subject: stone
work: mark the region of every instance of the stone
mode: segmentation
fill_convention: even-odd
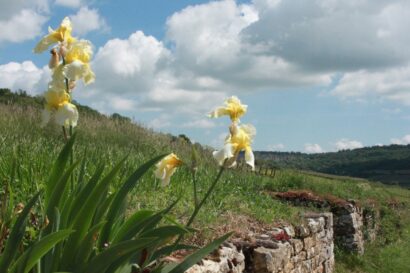
[[[304,251],[301,252],[295,256],[294,255],[291,259],[294,264],[299,264],[303,261],[307,259],[307,253]]]
[[[242,252],[237,251],[237,249],[232,245],[228,247],[223,247],[218,250],[218,259],[202,259],[200,266],[198,263],[186,271],[184,273],[242,273],[245,268],[245,257]]]
[[[294,269],[294,265],[290,260],[285,266],[283,270],[284,273],[289,273]]]
[[[320,259],[319,255],[316,255],[313,259],[314,263],[314,267],[316,268],[320,266],[318,265],[322,264],[320,263]]]
[[[324,217],[321,217],[316,220],[319,222],[320,230],[323,230],[324,229],[326,225],[326,221]]]
[[[292,238],[296,237],[295,236],[295,229],[291,226],[286,226],[288,227],[284,227],[284,232],[285,230],[286,234]]]
[[[329,212],[327,213],[322,213],[323,217],[325,221],[325,225],[324,228],[327,229],[331,229],[333,226],[333,213]]]
[[[316,234],[318,239],[321,239],[326,237],[326,230],[324,229],[323,228],[321,232],[320,230],[320,232]]]
[[[324,268],[323,272],[326,273],[332,273],[334,269],[334,260],[330,259],[326,261],[323,264],[323,268]]]
[[[280,228],[273,228],[270,232],[273,237],[280,235],[282,233],[283,233],[284,230]]]
[[[282,265],[277,263],[282,262],[275,259],[273,257],[270,249],[267,249],[263,247],[258,247],[260,248],[255,249],[253,253],[253,268],[254,272],[267,273],[277,272],[278,267]]]
[[[259,234],[261,235],[256,235],[256,239],[265,240],[269,240],[271,237],[269,235],[265,234]]]
[[[295,255],[303,250],[303,244],[302,240],[296,239],[291,239],[290,242],[293,247]]]
[[[303,261],[302,264],[302,272],[304,272],[308,273],[312,272],[312,261],[310,260],[305,260],[307,261]]]
[[[309,228],[303,225],[301,225],[296,228],[296,235],[301,238],[304,238],[309,236],[310,235],[310,231]]]
[[[307,237],[303,239],[304,250],[310,250],[311,247],[315,246],[316,242],[315,241],[312,237]]]
[[[322,264],[321,264],[316,268],[316,272],[319,273],[323,273],[324,272],[324,268]]]
[[[253,250],[253,254],[254,268],[255,272],[275,272],[284,269],[285,265],[289,262],[291,254],[291,247],[289,243],[280,244],[278,249],[268,249],[263,247],[259,247]]]
[[[310,247],[310,248],[306,250],[307,254],[307,258],[310,259],[312,259],[315,255],[315,249],[314,247]]]
[[[311,234],[313,234],[319,232],[321,229],[320,223],[316,220],[311,218],[306,220],[308,221],[308,226],[310,230]]]

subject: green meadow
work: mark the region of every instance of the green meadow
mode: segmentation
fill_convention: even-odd
[[[331,194],[341,198],[358,200],[364,205],[375,202],[383,212],[382,229],[378,239],[367,247],[366,254],[360,257],[336,250],[336,272],[410,272],[410,266],[407,260],[410,249],[410,191],[402,188],[384,185],[346,177],[328,177],[284,169],[277,170],[274,177],[259,175],[244,169],[227,169],[223,173],[215,188],[193,222],[193,229],[184,235],[184,242],[196,245],[203,246],[230,231],[235,231],[234,236],[246,233],[254,226],[268,226],[277,223],[297,223],[300,219],[300,214],[311,208],[294,207],[272,198],[268,193],[296,189],[310,190],[318,194]],[[123,209],[125,215],[130,216],[141,210],[160,211],[179,200],[158,226],[174,222],[183,224],[187,222],[194,209],[194,194],[193,171],[195,167],[196,191],[199,199],[203,197],[217,176],[219,168],[212,157],[212,149],[198,144],[192,144],[187,138],[158,133],[142,125],[120,116],[105,116],[87,107],[79,107],[80,113],[79,125],[75,128],[76,138],[67,164],[75,163],[67,181],[67,192],[63,194],[74,194],[78,180],[89,181],[103,165],[101,176],[107,175],[121,160],[126,159],[110,183],[106,193],[107,198],[118,191],[126,179],[140,166],[157,156],[174,152],[184,161],[184,165],[180,167],[172,177],[170,185],[164,188],[160,181],[154,177],[154,166],[148,169],[126,196],[127,205]],[[49,124],[45,128],[40,127],[42,102],[41,98],[32,98],[23,94],[19,95],[8,93],[3,90],[0,99],[0,164],[1,200],[0,207],[3,218],[6,214],[4,207],[12,195],[13,209],[20,203],[26,205],[29,199],[37,192],[41,192],[39,200],[33,207],[32,212],[40,214],[43,209],[47,181],[54,163],[65,144],[61,128],[57,125]],[[1,219],[2,228],[10,228],[16,221],[17,214],[9,211],[10,222]],[[24,237],[38,238],[40,230],[27,225]],[[1,236],[0,247],[4,247],[7,236]],[[31,241],[23,239],[24,247],[29,247]],[[401,204],[396,208],[390,208],[392,203]]]

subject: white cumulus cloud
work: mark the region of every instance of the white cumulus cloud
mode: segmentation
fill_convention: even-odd
[[[341,1],[320,0],[316,1],[305,0],[297,1],[263,0],[254,0],[254,8],[258,13],[259,19],[243,30],[241,34],[244,41],[250,44],[266,56],[274,56],[292,65],[306,74],[316,71],[324,75],[334,73],[341,76],[340,81],[336,81],[330,93],[343,99],[352,98],[359,100],[390,100],[406,105],[410,104],[409,74],[410,68],[410,52],[407,47],[410,42],[410,35],[403,35],[410,32],[410,2],[405,0],[379,1],[367,0],[357,1],[353,0]]]
[[[312,73],[302,70],[275,54],[266,54],[262,51],[264,45],[250,42],[242,35],[247,28],[258,22],[259,18],[258,12],[252,4],[238,4],[232,0],[212,2],[188,7],[172,15],[167,21],[167,38],[174,46],[175,69],[181,75],[192,73],[197,77],[206,77],[220,83],[219,88],[225,90],[238,92],[310,85],[325,85],[331,82],[330,75],[326,73]]]
[[[410,53],[407,46],[410,41],[409,35],[402,35],[410,30],[410,3],[405,0],[380,1],[366,0],[358,1],[354,0],[340,1],[318,0],[283,1],[259,0],[256,4],[260,19],[245,30],[245,35],[253,44],[257,43],[265,46],[265,52],[279,56],[290,62],[297,64],[309,70],[334,71],[343,71],[363,69],[383,68],[404,64],[410,57]]]
[[[278,151],[283,150],[285,149],[285,145],[281,143],[277,143],[279,144],[270,144],[267,146],[267,150],[270,151]]]
[[[14,91],[20,89],[24,90],[31,94],[35,95],[40,93],[47,87],[46,83],[50,73],[49,69],[46,67],[42,68],[38,68],[33,62],[29,61],[25,61],[21,63],[11,62],[0,66],[0,86],[3,88],[8,88]]]
[[[46,16],[40,14],[33,10],[29,9],[23,9],[14,15],[10,18],[6,20],[0,20],[0,44],[3,42],[10,42],[17,43],[32,39],[39,35],[41,33],[43,24],[46,22],[47,18]]]
[[[406,135],[401,138],[392,138],[391,141],[392,144],[402,145],[406,145],[410,144],[410,134]]]
[[[355,72],[347,73],[343,75],[338,84],[330,93],[334,95],[346,99],[362,98],[368,96],[372,96],[378,98],[384,98],[408,105],[410,105],[410,64],[407,66],[378,71],[372,71],[362,70]]]
[[[347,150],[361,148],[365,146],[359,141],[355,140],[351,140],[343,138],[343,139],[338,140],[335,144],[336,151],[337,150]]]
[[[136,106],[134,101],[130,99],[127,99],[119,97],[112,97],[114,98],[110,98],[110,101],[114,110],[123,111],[130,111],[135,110],[135,108]]]
[[[22,10],[26,10],[28,9],[34,11],[38,13],[48,13],[49,11],[49,0],[13,0],[9,1],[7,0],[3,0],[1,1],[0,2],[0,21],[8,20],[9,19],[20,13]]]
[[[71,15],[70,18],[72,22],[73,28],[73,34],[81,36],[86,34],[89,32],[97,30],[104,31],[108,29],[108,26],[104,18],[102,18],[97,9],[90,8],[86,7],[81,7],[75,15]]]
[[[171,118],[167,115],[163,114],[158,117],[153,119],[148,122],[148,126],[155,129],[160,129],[164,128],[169,127],[172,125],[170,119]]]
[[[114,39],[110,40],[98,50],[92,65],[94,67],[97,79],[92,87],[95,91],[95,101],[102,94],[126,95],[134,98],[137,110],[164,110],[171,109],[175,112],[181,112],[198,113],[210,107],[215,103],[223,100],[226,94],[214,90],[214,86],[219,84],[210,78],[178,75],[173,68],[175,61],[171,51],[165,47],[162,42],[151,36],[147,36],[141,31],[137,31],[125,39]]]
[[[57,5],[63,6],[65,7],[76,8],[80,7],[83,3],[85,1],[79,0],[56,0],[55,3]]]
[[[193,128],[205,128],[207,129],[215,127],[216,125],[214,122],[208,119],[202,118],[204,119],[199,119],[187,122],[182,124],[182,127]]]
[[[307,143],[304,146],[304,148],[305,152],[310,153],[323,153],[324,151],[320,145],[319,144],[315,144]]]

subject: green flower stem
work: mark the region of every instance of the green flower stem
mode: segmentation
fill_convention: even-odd
[[[195,206],[193,214],[191,216],[188,221],[186,225],[186,227],[190,227],[190,226],[194,220],[201,208],[209,197],[213,191],[216,185],[223,173],[225,169],[226,161],[228,160],[225,160],[218,173],[216,178],[208,190],[203,198],[199,204]],[[184,235],[180,235],[174,244],[175,245],[176,245],[182,240],[183,236]]]
[[[69,138],[71,138],[73,134],[73,128],[70,124],[69,131],[69,136],[67,136],[66,130],[64,125],[63,124],[63,129],[65,141],[67,142]],[[71,93],[70,92],[69,87],[69,82],[67,77],[64,77],[66,89],[67,94]],[[71,192],[73,192],[74,188],[74,176],[72,175],[71,174],[70,183]],[[71,150],[70,157],[70,164],[73,164],[74,160],[73,159],[73,150]],[[67,64],[66,63],[64,56],[62,56],[62,64],[63,66]],[[71,101],[71,96],[70,99]]]
[[[71,193],[75,192],[74,191],[74,183],[75,185],[74,178],[74,174],[71,174],[70,181],[70,185]],[[74,163],[73,155],[74,149],[74,147],[72,147],[72,149],[70,153],[70,164],[73,165]],[[73,136],[73,128],[70,124],[69,130],[70,138]]]
[[[63,136],[66,143],[68,142],[68,137],[65,126],[63,124],[62,128],[63,132]]]
[[[220,169],[216,178],[211,186],[206,193],[204,197],[201,201],[195,208],[194,212],[193,213],[188,221],[186,226],[188,227],[191,225],[199,211],[209,197],[210,195],[213,191],[222,174],[225,169],[225,164],[223,164]]]
[[[192,170],[192,177],[193,183],[194,199],[194,208],[197,208],[198,204],[197,187],[196,170]]]
[[[66,92],[69,93],[69,85],[68,78],[64,77],[65,78]],[[66,62],[64,57],[62,57],[62,64],[63,66],[66,65]]]

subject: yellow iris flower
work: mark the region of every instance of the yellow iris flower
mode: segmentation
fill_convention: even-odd
[[[64,76],[70,80],[75,81],[82,78],[85,84],[89,84],[95,80],[95,75],[91,69],[89,62],[93,56],[92,46],[90,42],[86,40],[80,40],[80,41],[73,43],[67,50],[65,57],[65,63],[63,71]]]
[[[85,63],[89,63],[92,57],[93,53],[92,49],[92,45],[89,41],[85,40],[79,40],[78,42],[72,43],[67,52],[65,56],[65,60],[66,64],[68,64],[73,62],[77,60],[82,62]]]
[[[77,109],[75,105],[70,102],[70,95],[63,90],[55,90],[49,89],[44,95],[46,103],[45,108],[42,114],[42,123],[43,127],[46,123],[48,123],[53,113],[54,115],[54,119],[57,124],[63,126],[68,127],[70,126],[75,127],[77,124],[79,114]]]
[[[216,118],[221,116],[228,115],[232,121],[233,122],[239,122],[239,118],[245,114],[247,110],[247,105],[245,105],[241,104],[241,101],[235,96],[233,96],[225,100],[224,106],[219,107],[210,113],[209,114],[208,116],[212,118]]]
[[[254,159],[254,155],[252,150],[251,145],[256,134],[256,130],[254,126],[248,124],[240,125],[233,124],[230,128],[231,133],[230,134],[225,141],[225,145],[221,150],[213,152],[213,156],[221,166],[222,166],[227,158],[230,165],[230,167],[234,167],[236,164],[236,159],[241,151],[245,151],[245,159],[246,163],[252,167],[253,171],[255,167]]]
[[[68,45],[74,42],[76,39],[71,36],[72,28],[71,22],[68,17],[65,17],[62,22],[60,26],[55,30],[54,30],[49,27],[49,34],[43,37],[34,49],[35,54],[36,53],[40,53],[48,49],[48,47],[58,42],[65,43]]]
[[[162,180],[162,184],[163,186],[167,186],[170,182],[170,178],[174,173],[175,172],[177,167],[183,164],[183,162],[173,153],[172,153],[162,159],[161,161],[156,164],[156,169],[154,173],[156,177]]]

